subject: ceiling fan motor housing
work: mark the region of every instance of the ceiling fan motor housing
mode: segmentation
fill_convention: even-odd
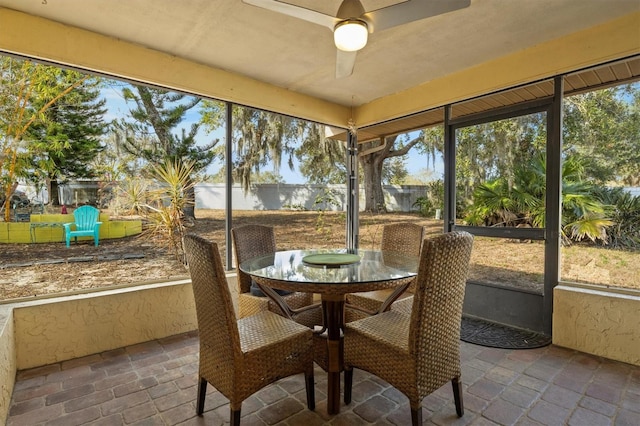
[[[364,8],[359,0],[344,0],[341,4],[338,10],[337,14],[337,18],[344,20],[356,19],[359,20],[365,12]]]

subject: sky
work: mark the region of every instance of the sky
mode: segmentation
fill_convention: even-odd
[[[409,154],[405,156],[405,164],[410,176],[424,180],[442,178],[444,167],[443,162],[441,157],[437,158],[435,167],[428,157],[419,153],[415,148]],[[106,106],[108,111],[105,117],[106,122],[128,115],[129,109],[134,107],[132,103],[128,105],[124,100],[122,94],[122,88],[126,84],[116,81],[113,86],[108,87],[102,90],[102,97],[106,99]],[[281,162],[280,173],[286,183],[299,184],[305,183],[305,179],[299,172],[298,163],[294,160],[295,171],[291,171],[285,161]],[[225,132],[223,127],[212,134],[206,135],[202,130],[199,136],[203,143],[217,137],[222,143],[225,138]],[[199,120],[199,115],[195,109],[188,112],[185,120],[181,128],[189,129],[191,125]],[[207,174],[215,174],[222,166],[222,162],[216,162],[207,169]],[[269,165],[263,170],[268,171],[272,170],[272,166]],[[427,171],[427,164],[431,172]]]

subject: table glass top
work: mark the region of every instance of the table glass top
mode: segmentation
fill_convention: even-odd
[[[346,249],[338,250],[298,250],[282,251],[248,260],[240,264],[240,269],[244,272],[254,276],[276,280],[294,282],[306,282],[318,284],[326,283],[330,284],[387,281],[416,276],[418,265],[418,258],[395,252],[362,250],[355,251],[360,261],[347,264],[332,264],[328,265],[314,264],[303,261],[306,256],[320,254],[337,254],[348,253]]]

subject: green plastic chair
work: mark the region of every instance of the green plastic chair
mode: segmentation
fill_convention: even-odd
[[[99,228],[102,223],[98,221],[99,215],[99,210],[91,206],[82,206],[74,211],[74,218],[75,222],[63,224],[65,236],[66,246],[69,247],[71,237],[74,237],[77,243],[77,236],[93,236],[95,246],[99,246]],[[75,228],[72,231],[72,226]]]

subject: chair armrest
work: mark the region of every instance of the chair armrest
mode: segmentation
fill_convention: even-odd
[[[70,230],[71,225],[73,225],[76,223],[63,223],[62,226],[63,226],[65,230]]]

